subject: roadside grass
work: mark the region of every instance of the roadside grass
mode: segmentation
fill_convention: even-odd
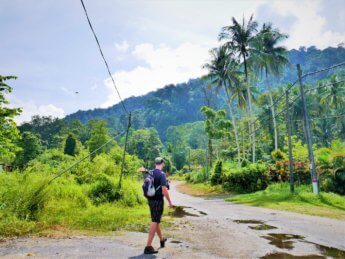
[[[169,176],[169,178],[170,180],[174,180],[183,181],[185,180],[186,175],[181,173],[176,173]]]
[[[75,179],[73,175],[67,175],[58,179],[41,191],[37,191],[51,178],[53,174],[33,173],[18,173],[14,172],[10,174],[0,174],[0,240],[9,237],[35,234],[44,236],[59,235],[66,233],[86,233],[117,234],[113,231],[133,231],[146,232],[151,221],[146,199],[142,196],[141,182],[128,178],[124,178],[121,192],[121,196],[112,201],[105,201],[106,195],[111,194],[117,190],[118,176],[105,176],[109,180],[106,184],[112,183],[116,187],[111,188],[98,179],[105,179],[104,175],[94,176],[93,182],[80,184]],[[171,220],[165,217],[163,225],[168,226]],[[99,193],[96,201],[94,195],[96,186]],[[169,209],[165,209],[166,216]]]
[[[277,183],[275,184],[271,184],[266,190],[248,194],[235,195],[228,198],[225,200],[231,202],[255,206],[288,211],[311,215],[327,217],[345,220],[345,197],[332,193],[321,192],[318,196],[313,194],[310,186],[305,185],[295,186],[295,193],[291,195],[288,183]]]
[[[185,182],[182,182],[177,185],[177,189],[181,192],[192,196],[200,197],[204,197],[222,195],[228,195],[229,193],[228,191],[224,190],[222,186],[221,185],[211,186],[210,184],[206,183],[201,183],[193,184]]]

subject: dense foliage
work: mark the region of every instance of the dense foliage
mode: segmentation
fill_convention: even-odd
[[[5,106],[9,103],[5,95],[11,92],[12,88],[7,84],[7,80],[16,79],[16,77],[12,76],[0,76],[0,144],[0,164],[12,162],[15,157],[15,153],[21,149],[14,143],[19,139],[20,139],[20,135],[18,130],[14,121],[14,117],[20,114],[21,110],[20,108],[9,108]]]

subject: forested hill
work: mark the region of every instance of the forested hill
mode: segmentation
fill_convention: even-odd
[[[201,88],[207,83],[199,79],[193,79],[186,83],[174,85],[168,85],[161,89],[147,94],[143,96],[129,98],[124,101],[127,108],[132,112],[134,128],[155,127],[164,141],[166,130],[169,126],[183,124],[188,122],[192,122],[203,119],[200,111],[200,107],[206,104],[205,94]],[[289,57],[291,64],[284,72],[280,80],[275,85],[291,82],[296,80],[297,75],[296,70],[296,63],[301,64],[304,73],[310,72],[345,61],[345,47],[331,48],[320,50],[312,46],[308,48],[301,47],[298,51],[294,49],[289,52]],[[113,106],[105,109],[97,109],[77,112],[66,116],[65,120],[79,120],[84,123],[93,118],[105,119],[110,127],[116,129],[116,131],[122,130],[126,124],[126,118],[123,113],[120,103]],[[223,105],[223,101],[221,97],[219,100],[211,100],[214,106],[219,108]],[[316,80],[321,78],[314,77],[310,79]],[[264,91],[263,87],[258,91]],[[326,75],[319,75],[324,77]]]
[[[167,128],[172,125],[178,125],[204,119],[199,111],[201,106],[205,105],[205,94],[201,89],[207,84],[200,79],[191,79],[186,83],[175,85],[168,85],[163,88],[139,97],[132,97],[124,100],[127,109],[132,112],[132,127],[136,129],[147,127],[155,127],[163,139]],[[67,120],[79,120],[84,123],[93,118],[104,119],[108,122],[108,127],[121,131],[125,129],[127,122],[127,117],[124,113],[120,103],[106,109],[97,109],[85,111],[79,111],[66,117]],[[213,107],[215,104],[215,100],[211,100]]]

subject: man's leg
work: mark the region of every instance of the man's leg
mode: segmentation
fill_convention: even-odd
[[[148,235],[147,246],[152,246],[152,243],[154,236],[157,231],[157,227],[158,223],[154,222],[152,222],[150,226],[149,234]]]
[[[162,233],[161,232],[160,223],[158,223],[157,226],[156,232],[160,239],[161,242],[163,239]]]

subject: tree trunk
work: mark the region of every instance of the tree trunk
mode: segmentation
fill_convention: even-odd
[[[252,102],[250,89],[248,77],[248,73],[246,59],[245,55],[243,52],[244,64],[245,72],[246,84],[246,88],[247,92],[248,100],[247,99],[249,110],[249,115],[250,121],[249,119],[250,127],[250,133],[252,140],[252,162],[255,163],[255,157],[256,149],[255,151],[256,146],[255,133],[255,129],[254,124],[252,121]]]
[[[225,87],[226,92],[228,100],[228,104],[231,118],[233,125],[233,129],[235,137],[236,144],[238,157],[238,166],[240,167],[241,156],[240,151],[240,147],[238,135],[236,120],[234,114],[231,103],[231,98],[229,92],[229,90]]]
[[[208,140],[209,155],[209,159],[208,164],[209,162],[210,167],[212,167],[213,155],[212,141],[210,137]]]
[[[273,102],[273,100],[270,83],[269,83],[267,67],[266,65],[265,70],[266,80],[269,96],[270,100],[271,112],[273,121],[274,133],[274,140],[275,150],[279,149],[278,148],[278,137],[276,121],[275,114],[275,110]]]
[[[242,132],[242,142],[243,156],[243,160],[246,160],[246,151],[245,147],[244,134],[244,129]]]

